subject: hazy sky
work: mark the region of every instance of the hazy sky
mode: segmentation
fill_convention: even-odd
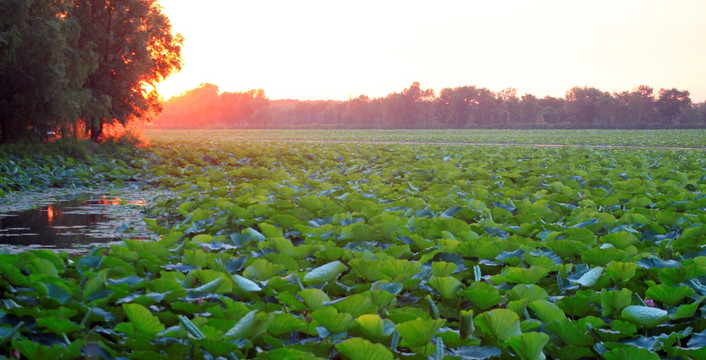
[[[269,98],[328,99],[344,100],[362,94],[378,97],[402,90],[415,81],[438,92],[445,87],[473,85],[497,91],[513,86],[519,94],[563,96],[573,86],[592,86],[611,92],[630,90],[641,85],[689,90],[693,101],[706,101],[706,0],[560,1],[385,1],[306,1],[160,0],[175,30],[184,36],[184,66],[181,72],[170,77],[160,88],[161,95],[168,97],[207,82],[218,85],[222,91],[243,91],[261,87]]]

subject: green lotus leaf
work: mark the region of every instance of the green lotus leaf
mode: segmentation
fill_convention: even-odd
[[[268,324],[267,331],[274,336],[279,336],[303,329],[306,325],[303,320],[293,315],[286,313],[274,313],[271,322]]]
[[[612,261],[622,261],[626,259],[628,255],[625,251],[614,247],[601,248],[595,247],[597,248],[592,248],[582,253],[582,261],[587,264],[591,265],[600,266],[605,266]]]
[[[599,239],[603,242],[613,244],[617,249],[624,249],[631,245],[632,245],[638,242],[637,237],[633,234],[626,231],[620,231],[618,232],[612,233],[604,236]]]
[[[528,303],[538,300],[548,299],[548,294],[543,288],[533,284],[518,284],[509,291],[507,293],[508,300],[524,300]]]
[[[626,307],[631,304],[632,297],[633,293],[628,289],[624,289],[618,290],[610,290],[602,289],[600,294],[601,300],[602,316],[607,316],[611,315],[616,316]]]
[[[318,322],[329,331],[333,334],[338,334],[351,329],[357,325],[353,317],[347,313],[339,313],[334,307],[328,306],[314,311],[310,315],[310,317]]]
[[[651,286],[645,291],[645,297],[649,299],[653,299],[658,301],[665,305],[671,306],[680,303],[687,297],[694,296],[695,294],[694,290],[687,286],[683,285],[676,287],[667,286],[660,284]]]
[[[587,334],[586,331],[581,330],[577,324],[566,319],[564,320],[557,320],[546,324],[545,327],[550,333],[552,333],[567,345],[572,346],[591,346],[594,344],[594,340],[591,335]]]
[[[380,260],[367,260],[356,258],[348,262],[348,264],[358,276],[368,281],[374,282],[383,279],[384,277],[380,270]]]
[[[299,291],[298,294],[304,301],[307,306],[312,310],[316,310],[324,307],[323,303],[330,301],[329,296],[324,292],[319,289],[311,288]]]
[[[668,313],[672,320],[685,319],[693,317],[701,302],[701,298],[698,302],[678,306]]]
[[[139,304],[123,304],[122,308],[130,323],[134,328],[137,336],[143,336],[149,339],[154,337],[158,333],[165,329],[164,325],[159,321],[158,317],[154,315],[145,307]]]
[[[394,358],[393,353],[382,344],[375,344],[365,339],[356,337],[348,339],[336,345],[336,348],[340,354],[342,354],[344,358],[352,360],[393,360]]]
[[[653,307],[635,305],[631,305],[624,308],[621,314],[623,318],[638,324],[649,328],[654,327],[668,320],[669,319],[667,311]]]
[[[599,266],[590,270],[577,279],[575,283],[585,287],[591,287],[596,284],[603,272],[603,268]]]
[[[370,241],[375,240],[377,236],[377,232],[370,225],[363,223],[355,223],[350,225],[349,225],[342,228],[340,234],[341,239],[345,240],[364,241]]]
[[[254,339],[264,334],[272,320],[272,317],[264,313],[253,310],[238,320],[238,321],[224,336],[227,338]]]
[[[192,238],[192,241],[198,243],[208,243],[212,242],[213,238],[213,236],[206,234],[198,234]]]
[[[285,359],[308,360],[312,360],[323,359],[320,357],[318,357],[314,354],[310,352],[291,348],[287,347],[280,348],[260,353],[257,355],[256,359],[263,360],[278,360]]]
[[[621,347],[610,350],[603,353],[603,357],[607,360],[631,360],[635,359],[654,360],[659,360],[660,356],[657,354],[646,349],[632,346],[621,346]]]
[[[615,283],[619,283],[626,282],[632,278],[636,274],[637,264],[633,262],[624,262],[612,261],[607,264],[605,271],[607,275],[612,278]]]
[[[432,276],[437,277],[444,277],[449,276],[456,270],[457,266],[455,263],[451,263],[442,261],[434,262],[433,261],[432,266]]]
[[[519,316],[513,311],[505,309],[494,309],[477,315],[474,320],[476,327],[481,329],[485,333],[496,338],[500,341],[505,341],[513,336],[521,335],[521,332]]]
[[[457,292],[463,288],[462,284],[459,280],[454,277],[446,276],[448,277],[432,277],[428,282],[429,285],[441,294],[442,298],[449,300],[458,298]]]
[[[253,281],[236,274],[232,276],[232,278],[235,283],[242,291],[249,292],[257,292],[262,290],[259,285]]]
[[[375,306],[380,309],[385,309],[393,305],[395,301],[396,297],[396,293],[388,291],[382,290],[371,290],[368,295],[370,299]],[[402,288],[401,284],[393,284],[398,285],[400,289]],[[379,282],[377,285],[380,286]]]
[[[306,274],[303,279],[305,283],[310,284],[323,284],[331,281],[335,279],[339,274],[348,269],[348,267],[339,261],[337,260],[332,262],[331,262],[313,269]]]
[[[398,324],[396,327],[402,339],[402,345],[411,347],[422,346],[429,344],[440,328],[445,324],[445,320],[441,319],[427,319],[417,318],[413,320]]]
[[[357,330],[365,337],[373,341],[379,342],[388,336],[384,333],[384,323],[383,319],[376,314],[365,314],[360,316],[356,320],[357,326]]]
[[[274,264],[265,259],[256,259],[252,264],[245,268],[242,274],[246,278],[259,281],[266,281],[275,276],[280,274],[280,271],[284,271],[284,266],[278,264]]]
[[[474,282],[467,288],[461,294],[471,302],[473,306],[481,310],[486,310],[501,303],[505,300],[499,293],[498,289],[484,282]]]
[[[397,283],[401,283],[409,279],[421,271],[421,263],[414,261],[410,261],[402,259],[389,259],[384,261],[380,265],[380,271],[386,281]]]
[[[239,348],[238,344],[235,342],[229,341],[222,339],[215,339],[206,338],[202,339],[192,339],[190,340],[193,344],[201,347],[206,350],[209,354],[220,357],[221,356],[225,356]]]
[[[373,303],[369,297],[361,294],[357,294],[333,301],[328,303],[342,313],[347,313],[354,317],[358,317],[364,314],[370,314],[375,313],[379,310]]]
[[[566,315],[564,313],[559,307],[552,303],[546,300],[537,300],[532,302],[528,305],[542,322],[546,323],[557,320],[562,320],[566,319]]]
[[[547,357],[543,354],[543,349],[549,340],[549,336],[544,333],[534,332],[530,332],[521,335],[510,337],[507,341],[519,358],[525,360],[543,360]]]
[[[262,222],[264,223],[259,223],[258,225],[262,234],[267,238],[271,238],[282,237],[284,236],[281,229],[271,224],[266,223]]]
[[[84,327],[69,320],[50,316],[42,318],[36,320],[36,326],[42,328],[46,328],[55,334],[59,335],[62,334],[69,334],[76,331],[83,329]]]
[[[510,268],[504,273],[504,277],[507,281],[511,283],[524,284],[534,284],[545,277],[549,270],[545,268],[536,266],[532,266],[528,268],[520,268],[514,267]]]

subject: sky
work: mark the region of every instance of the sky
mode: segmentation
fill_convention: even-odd
[[[592,86],[611,93],[631,90],[641,85],[690,91],[692,101],[700,102],[706,99],[706,0],[612,0],[572,1],[558,0],[434,1],[358,0],[354,1],[228,0],[160,0],[164,12],[170,19],[174,31],[184,36],[182,71],[167,78],[158,88],[162,97],[168,98],[207,82],[218,85],[221,91],[244,91],[262,88],[269,99],[344,100],[364,94],[373,98],[401,91],[417,80],[424,89],[432,88],[438,93],[442,88],[473,85],[496,92],[511,87],[516,88],[518,96],[529,93],[542,98],[547,95],[561,97],[574,86]]]

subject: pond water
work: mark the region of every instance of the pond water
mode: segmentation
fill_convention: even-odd
[[[106,244],[125,239],[149,239],[154,236],[147,229],[143,219],[147,214],[148,205],[156,200],[157,195],[164,195],[163,192],[135,189],[121,189],[102,194],[78,189],[71,191],[53,191],[38,193],[17,193],[0,200],[0,252],[13,252],[39,248],[46,248],[59,251],[80,252],[96,245]]]

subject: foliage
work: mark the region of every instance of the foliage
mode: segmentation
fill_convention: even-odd
[[[181,36],[172,35],[170,23],[155,0],[107,1],[62,0],[58,1],[41,0],[37,1],[10,0],[0,3],[0,11],[5,14],[0,21],[0,83],[4,84],[0,90],[0,143],[23,141],[43,141],[56,133],[64,137],[89,136],[94,142],[100,139],[104,124],[118,123],[125,125],[138,118],[146,118],[160,109],[157,93],[148,89],[181,67]]]
[[[84,357],[217,358],[445,358],[577,358],[698,357],[704,342],[703,299],[706,272],[703,157],[700,150],[638,149],[634,150],[573,147],[479,147],[439,145],[301,143],[234,141],[197,135],[189,142],[165,138],[152,140],[149,184],[177,190],[177,198],[155,204],[150,213],[161,218],[150,223],[162,239],[152,242],[131,240],[75,258],[42,250],[0,257],[0,286],[4,306],[0,324],[3,354],[16,350],[26,357]]]

